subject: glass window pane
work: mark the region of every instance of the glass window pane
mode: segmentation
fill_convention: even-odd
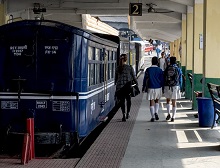
[[[96,47],[95,52],[95,60],[100,60],[100,49],[97,49]]]
[[[108,79],[112,78],[111,77],[112,71],[112,66],[109,62],[108,67]]]
[[[96,84],[100,83],[100,64],[96,64]]]
[[[115,70],[115,63],[112,63],[112,78],[114,78]]]
[[[109,60],[112,60],[112,51],[109,51]]]
[[[113,57],[112,55],[113,59],[114,61],[115,59],[115,54],[117,53],[113,52]]]
[[[105,55],[108,61],[109,59],[109,53],[110,52],[106,51],[105,52],[106,55]]]
[[[94,64],[88,64],[88,86],[90,86],[94,85],[95,76],[94,71]]]
[[[95,77],[94,71],[95,69],[94,68],[94,64],[90,64],[90,70],[89,68],[90,74],[89,80],[90,82],[90,86],[93,85],[94,85],[94,81]]]
[[[89,45],[88,50],[88,58],[89,60],[93,60],[94,59],[93,54],[93,47],[90,47]]]

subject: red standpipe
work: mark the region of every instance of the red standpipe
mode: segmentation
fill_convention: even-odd
[[[30,135],[30,155],[29,159],[31,160],[31,159],[35,158],[35,152],[34,137],[34,118],[28,118],[27,121],[27,133],[31,134]]]

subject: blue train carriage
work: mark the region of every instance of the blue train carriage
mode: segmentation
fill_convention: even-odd
[[[54,21],[43,21],[29,20],[11,23],[0,27],[0,99],[1,103],[0,116],[0,128],[2,145],[10,137],[26,132],[26,119],[30,117],[34,117],[35,123],[35,144],[70,144],[88,135],[100,122],[104,120],[114,105],[114,94],[115,89],[114,82],[114,71],[116,64],[116,56],[118,44],[109,41],[96,36],[78,28]]]

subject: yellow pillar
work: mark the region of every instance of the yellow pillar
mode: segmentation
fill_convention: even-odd
[[[180,57],[182,71],[184,76],[186,76],[186,15],[184,14],[182,14],[182,33],[181,44],[182,48],[181,53],[181,59]],[[185,83],[182,84],[185,86]]]
[[[178,41],[176,40],[174,40],[174,56],[177,57],[177,56],[178,48],[177,50],[178,46]]]
[[[185,75],[186,67],[186,15],[184,14],[182,14],[182,33],[181,44],[182,48],[181,53],[181,60],[180,58],[181,62],[182,70],[184,75]]]
[[[193,56],[192,58],[193,50],[193,7],[188,6],[187,9],[187,22],[186,20],[187,24],[186,26],[187,28],[187,32],[186,45],[187,49],[186,66],[186,76],[188,73],[192,73],[192,60]],[[190,98],[192,97],[192,93],[191,84],[188,78],[189,77],[186,77],[187,81],[186,79],[186,92],[185,96],[186,98]]]
[[[178,64],[180,61],[180,52],[179,54],[180,48],[180,39],[181,38],[177,39],[177,52],[176,55]]]
[[[203,0],[195,0],[194,7],[194,20],[193,41],[193,78],[193,87],[192,87],[194,91],[202,91],[202,85],[200,82],[203,76],[203,44],[201,40],[202,40],[203,34],[203,9],[204,5],[203,4]],[[193,109],[197,110],[197,105],[196,98],[195,94],[193,94]]]
[[[6,24],[5,23],[5,16],[4,3],[3,3],[1,4],[0,5],[0,25]]]
[[[170,56],[174,56],[174,42],[170,42]]]
[[[182,37],[180,37],[179,42],[179,48],[180,46],[179,53],[179,61],[181,64],[182,52]]]
[[[220,1],[218,0],[205,0],[204,3],[204,20],[203,18],[204,23],[204,27],[203,38],[204,42],[203,49],[204,59],[203,63],[204,65],[203,69],[204,79],[205,77],[204,83],[208,83],[211,82],[216,84],[220,84],[220,58],[219,54],[220,42],[220,35],[219,30],[220,24],[218,20],[219,17],[220,19],[220,9],[219,11]],[[210,95],[207,89],[206,84],[204,84],[203,87],[204,95],[210,97]]]

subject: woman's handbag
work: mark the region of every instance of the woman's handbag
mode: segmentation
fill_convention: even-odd
[[[132,84],[134,85],[131,85],[131,97],[134,97],[138,95],[139,93],[140,95],[140,91],[139,88],[136,84]]]

